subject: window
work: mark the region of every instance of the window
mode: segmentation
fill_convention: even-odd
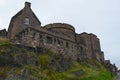
[[[81,53],[83,53],[83,47],[80,47]]]
[[[42,39],[42,35],[38,35],[40,36],[40,39]]]
[[[36,33],[34,31],[33,35],[33,39],[36,40]]]
[[[25,31],[23,31],[21,35],[22,39],[25,38]]]
[[[66,47],[69,48],[69,44],[70,43],[66,42]]]
[[[60,40],[58,40],[58,44],[60,44]]]
[[[56,39],[54,39],[54,43],[56,43]]]
[[[52,37],[47,36],[46,39],[47,37],[47,42],[48,44],[52,44]]]
[[[39,36],[40,41],[43,41],[42,36],[40,33]]]
[[[24,24],[25,23],[27,25],[31,24],[30,23],[30,22],[29,18],[25,18]]]

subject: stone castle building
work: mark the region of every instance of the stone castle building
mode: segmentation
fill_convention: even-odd
[[[91,33],[89,34],[84,32],[84,33],[79,34],[75,32],[75,28],[71,25],[64,23],[56,23],[50,24],[43,26],[41,26],[41,23],[37,17],[34,13],[31,8],[31,3],[27,2],[25,2],[25,7],[15,15],[12,18],[10,22],[9,29],[8,27],[7,37],[16,42],[17,43],[27,46],[32,47],[42,47],[42,46],[55,50],[55,51],[60,53],[65,54],[73,59],[80,59],[85,58],[92,59],[96,59],[101,62],[104,62],[104,54],[101,50],[99,38],[95,35]]]

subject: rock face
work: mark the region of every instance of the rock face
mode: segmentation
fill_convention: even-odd
[[[30,74],[29,70],[24,70],[26,69],[22,70],[22,71],[21,75],[13,75],[9,73],[7,78],[4,80],[36,80],[38,79],[32,78],[31,79],[29,74]]]
[[[0,75],[0,80],[39,80],[39,79],[35,77],[30,77],[31,73],[30,69],[24,68],[22,67],[25,66],[30,66],[37,67],[41,66],[43,68],[48,68],[52,70],[58,71],[59,72],[63,72],[71,68],[72,68],[72,60],[68,57],[66,57],[61,54],[62,55],[58,54],[52,54],[51,50],[49,53],[49,49],[45,48],[39,48],[36,50],[35,48],[27,47],[20,45],[12,45],[8,47],[6,46],[4,46],[0,48],[0,69],[4,69],[5,66],[9,67],[10,69],[4,73],[6,75],[4,76]],[[42,55],[46,55],[47,57],[48,58],[44,58],[40,59],[40,62],[39,60],[39,56],[41,57]],[[48,63],[44,62],[45,61],[47,60],[45,59],[47,59]],[[48,64],[46,65],[41,65],[43,64]],[[41,61],[43,61],[43,62],[42,64]]]
[[[80,76],[84,74],[84,71],[83,70],[79,70],[81,71],[73,72],[74,75],[79,76]]]
[[[31,65],[36,65],[36,54],[35,56],[34,52],[30,52],[25,49],[24,48],[26,47],[21,48],[17,46],[11,46],[11,47],[7,49],[5,47],[1,49],[3,50],[0,50],[1,55],[0,56],[0,66],[16,66]]]
[[[50,68],[60,72],[63,72],[71,68],[72,68],[72,60],[69,58],[64,57],[63,55],[60,55],[56,57],[52,56],[50,56],[50,62],[49,66]]]
[[[120,80],[120,72],[118,72],[117,75],[114,80]]]
[[[78,59],[78,61],[70,58],[70,56],[64,54],[64,55],[61,53],[57,53],[53,51],[52,50],[45,47],[34,48],[28,47],[22,45],[8,44],[10,45],[3,44],[5,45],[0,45],[0,80],[57,80],[55,79],[62,80],[81,80],[80,78],[83,76],[87,75],[86,72],[88,71],[90,72],[88,75],[92,74],[93,71],[98,73],[102,71],[98,71],[104,69],[100,67],[100,63],[99,62],[94,63],[94,62],[87,60],[89,61],[84,61],[80,62]],[[103,75],[106,77],[106,75],[102,74]],[[94,66],[94,71],[93,69]],[[90,71],[93,70],[92,72]]]

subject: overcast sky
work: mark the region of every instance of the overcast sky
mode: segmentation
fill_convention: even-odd
[[[46,24],[59,22],[63,23],[67,23],[73,25],[75,28],[77,33],[87,32],[96,34],[100,39],[102,51],[104,51],[105,55],[105,59],[110,59],[112,63],[115,63],[120,69],[120,31],[120,0],[27,0],[27,1],[31,2],[32,6],[32,9],[36,15],[42,23],[42,25],[46,25]],[[11,17],[13,16],[24,7],[24,3],[26,0],[0,0],[0,29],[4,29],[5,27],[7,30]]]

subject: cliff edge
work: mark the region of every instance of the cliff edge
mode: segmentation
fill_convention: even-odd
[[[100,61],[84,59],[83,61],[79,60],[73,60],[67,56],[57,53],[56,54],[53,50],[42,47],[37,48],[33,48],[14,44],[7,39],[1,38],[0,39],[0,80],[95,80],[113,80],[114,76],[114,74],[113,74],[102,65],[102,64],[98,62]]]

